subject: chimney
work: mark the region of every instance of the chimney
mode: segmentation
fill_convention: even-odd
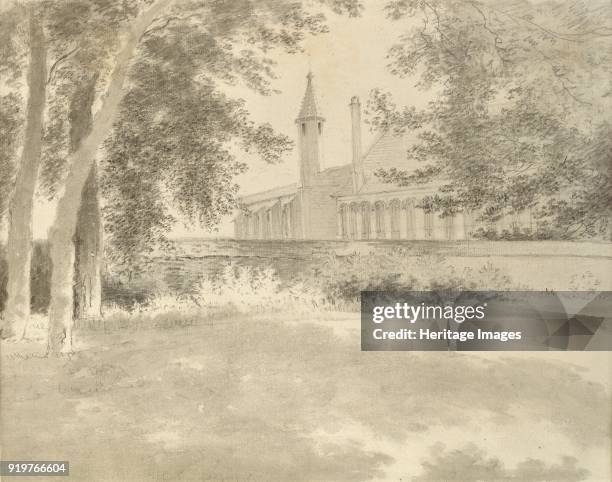
[[[356,193],[361,189],[364,181],[364,175],[362,159],[361,130],[361,105],[357,96],[352,96],[350,105],[352,126],[352,155],[353,177],[353,192]]]

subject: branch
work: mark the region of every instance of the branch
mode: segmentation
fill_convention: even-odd
[[[60,63],[66,60],[80,49],[80,47],[75,47],[74,49],[63,55],[58,58],[51,67],[49,73],[49,74],[47,81],[47,85],[51,82],[55,72]]]
[[[169,23],[173,20],[177,19],[177,17],[169,17],[163,25],[155,26],[157,27],[152,27],[147,30],[142,34],[141,39],[143,38],[152,32],[157,30],[161,30],[168,26]]]
[[[518,167],[515,169],[511,169],[507,168],[506,171],[507,174],[512,175],[518,176],[526,172],[527,172],[535,167],[535,163],[531,162],[523,161],[520,167]]]
[[[557,66],[554,64],[552,59],[540,50],[536,48],[533,49],[540,54],[546,61],[550,66],[553,74],[559,81],[564,91],[575,101],[581,104],[586,105],[592,105],[591,103],[583,100],[574,95],[567,86],[564,79],[562,75],[559,74],[557,70]]]
[[[595,29],[588,31],[576,33],[567,32],[563,33],[557,32],[546,28],[530,20],[524,16],[517,16],[502,10],[497,9],[493,7],[489,7],[490,9],[498,12],[508,17],[517,22],[520,21],[527,23],[554,38],[571,42],[582,43],[586,40],[579,39],[581,37],[585,37],[590,35],[602,37],[608,37],[612,36],[612,33],[608,34],[599,32]],[[604,26],[603,29],[608,30],[610,29]]]
[[[503,64],[504,64],[510,61],[504,57],[501,52],[508,50],[500,46],[501,43],[503,43],[498,33],[494,31],[488,26],[487,22],[487,18],[482,10],[473,2],[468,2],[481,16],[483,20],[483,28],[489,32],[494,38],[494,46],[499,57]]]
[[[181,17],[182,16],[173,16],[166,18],[166,22],[161,25],[156,26],[152,27],[147,30],[142,34],[141,39],[150,34],[151,32],[164,29],[173,21],[178,20],[186,20],[190,18],[197,17],[201,17],[201,15],[197,13],[193,13],[193,14]]]
[[[443,32],[441,28],[439,15],[436,9],[427,2],[423,2],[425,6],[432,10],[433,13],[436,18],[437,27],[435,27],[436,31],[439,33],[441,42],[440,42],[444,50],[453,57],[459,62],[460,62],[459,58],[455,54],[454,52],[445,46],[445,41],[454,47],[453,43]]]

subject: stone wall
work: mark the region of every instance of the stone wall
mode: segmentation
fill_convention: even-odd
[[[146,280],[128,286],[109,276],[105,278],[104,294],[106,301],[110,299],[127,305],[144,300],[156,290],[165,289],[182,292],[191,290],[202,277],[218,274],[229,264],[274,269],[282,279],[288,279],[323,262],[327,256],[347,256],[353,253],[365,254],[400,248],[409,256],[443,255],[448,263],[460,270],[464,268],[480,269],[489,262],[515,281],[533,289],[550,289],[559,290],[580,288],[580,277],[599,280],[601,290],[612,290],[612,243],[535,241],[457,241],[453,242],[399,241],[384,240],[355,242],[343,241],[301,241],[297,242],[216,240],[191,239],[178,241],[176,254],[157,257]],[[36,242],[32,266],[32,306],[35,311],[45,311],[48,303],[51,264],[48,258],[46,243]],[[2,244],[0,247],[0,312],[5,300],[6,266]]]
[[[320,262],[330,255],[347,256],[353,253],[363,254],[401,248],[410,256],[440,255],[445,257],[448,263],[459,269],[468,268],[479,269],[489,262],[501,269],[515,281],[533,289],[550,289],[561,290],[579,287],[575,281],[585,274],[601,282],[599,289],[612,291],[612,243],[544,241],[456,241],[452,242],[402,241],[385,240],[356,242],[344,241],[308,241],[290,242],[268,241],[204,240],[182,240],[178,244],[177,255],[157,257],[152,272],[171,288],[184,289],[193,284],[203,275],[214,275],[230,264],[259,267],[271,267],[284,279],[289,279]]]

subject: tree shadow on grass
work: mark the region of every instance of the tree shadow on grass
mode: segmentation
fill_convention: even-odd
[[[331,328],[306,323],[299,325],[239,319],[232,322],[174,330],[145,330],[106,335],[90,334],[89,349],[68,360],[7,360],[3,365],[3,401],[4,443],[8,457],[47,453],[50,442],[59,460],[72,460],[71,476],[77,480],[133,479],[159,477],[175,480],[364,480],[384,476],[384,471],[395,461],[393,456],[367,443],[374,439],[405,443],[408,437],[425,433],[432,428],[470,427],[490,421],[511,428],[519,416],[558,424],[560,433],[585,446],[595,446],[608,436],[602,417],[609,417],[609,396],[601,385],[585,381],[572,366],[532,359],[500,356],[492,360],[452,353],[360,352],[359,341],[337,337]],[[348,426],[357,431],[338,440],[319,436],[339,433]]]

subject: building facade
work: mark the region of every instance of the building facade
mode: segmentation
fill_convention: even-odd
[[[353,97],[350,102],[352,149],[352,163],[321,170],[321,141],[325,124],[316,101],[312,74],[308,73],[306,90],[296,122],[299,151],[299,179],[296,183],[240,198],[241,209],[234,221],[236,239],[291,240],[321,240],[342,239],[363,240],[386,239],[427,240],[459,240],[468,238],[475,228],[474,217],[461,212],[445,218],[417,207],[424,196],[433,195],[439,187],[435,184],[401,187],[384,183],[374,174],[377,170],[393,168],[409,171],[418,167],[407,157],[407,150],[414,141],[409,135],[397,136],[389,132],[380,132],[366,151],[362,153],[361,132],[361,107],[358,97]],[[504,217],[495,227],[500,230],[514,226],[531,227],[531,213],[524,213],[518,216]]]

